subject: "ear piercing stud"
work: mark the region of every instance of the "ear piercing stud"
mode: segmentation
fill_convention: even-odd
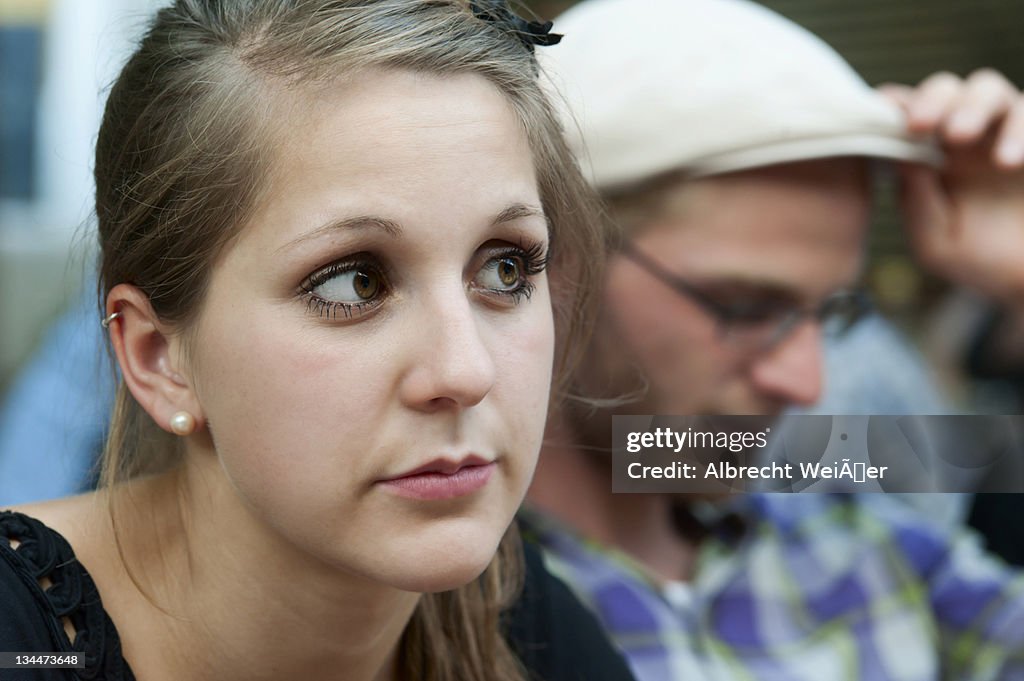
[[[170,428],[177,436],[188,436],[194,431],[196,424],[193,415],[184,411],[178,411],[170,418]]]

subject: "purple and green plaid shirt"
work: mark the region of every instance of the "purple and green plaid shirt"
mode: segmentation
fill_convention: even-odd
[[[694,579],[686,584],[658,582],[625,554],[590,543],[535,512],[524,513],[524,534],[542,544],[548,564],[598,616],[627,657],[639,681],[718,679],[826,680],[1024,679],[1024,576],[985,554],[970,533],[954,534],[886,495],[777,494],[745,496],[740,506],[747,530],[732,538],[713,536],[700,545]]]

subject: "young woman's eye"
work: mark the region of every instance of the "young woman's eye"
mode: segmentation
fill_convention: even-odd
[[[475,286],[480,290],[492,296],[499,296],[514,303],[520,302],[524,297],[529,298],[535,288],[532,278],[545,270],[547,263],[546,247],[540,243],[528,247],[524,246],[509,248],[497,253],[493,253],[483,266],[474,281]]]
[[[327,301],[349,303],[361,303],[374,298],[384,288],[380,273],[368,268],[359,267],[339,273],[313,288],[312,292]]]
[[[479,284],[484,288],[494,291],[510,291],[519,287],[523,282],[523,268],[518,258],[506,257],[493,258],[487,262],[481,273]]]
[[[349,263],[335,263],[313,274],[300,286],[307,299],[309,309],[320,317],[333,318],[343,317],[350,318],[379,304],[383,299],[387,291],[387,284],[383,273],[379,267],[373,264],[348,262]]]

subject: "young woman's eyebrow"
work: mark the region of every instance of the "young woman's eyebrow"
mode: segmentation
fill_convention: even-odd
[[[538,217],[544,220],[547,225],[548,220],[543,210],[538,207],[519,203],[513,203],[504,209],[496,216],[492,222],[495,225],[513,221],[522,218],[529,218]]]
[[[378,229],[392,237],[400,237],[403,232],[402,226],[392,220],[377,216],[368,216],[364,215],[333,220],[284,244],[275,251],[279,253],[305,242],[319,238],[324,235],[337,232],[360,231]],[[548,225],[548,220],[543,210],[537,207],[519,203],[513,203],[498,213],[491,222],[493,226],[524,218],[540,217]]]
[[[274,252],[279,252],[320,237],[326,234],[341,232],[375,230],[380,230],[392,237],[398,237],[402,235],[403,231],[400,225],[395,221],[380,217],[364,215],[333,220],[288,242]]]

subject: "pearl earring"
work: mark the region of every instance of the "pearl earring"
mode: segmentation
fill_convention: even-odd
[[[174,434],[181,436],[185,436],[189,435],[194,431],[196,424],[193,415],[185,411],[178,411],[170,418],[170,427]]]

